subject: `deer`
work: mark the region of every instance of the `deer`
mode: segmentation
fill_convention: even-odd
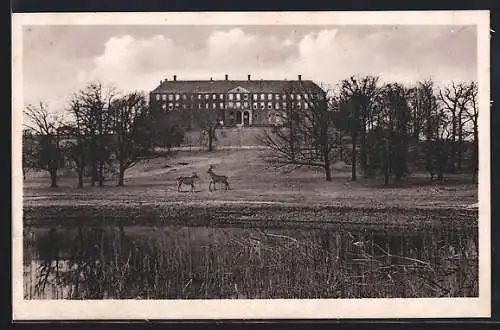
[[[192,172],[194,173],[189,177],[180,177],[177,179],[178,187],[178,192],[181,192],[181,187],[183,184],[186,185],[190,185],[191,187],[191,191],[193,192],[195,188],[194,184],[194,180],[199,178],[196,172]]]
[[[218,175],[213,172],[213,167],[211,164],[207,172],[209,174],[210,178],[209,187],[209,191],[212,191],[212,185],[213,183],[214,191],[216,190],[216,183],[223,183],[225,186],[225,190],[230,190],[230,186],[229,185],[227,176],[223,175]]]

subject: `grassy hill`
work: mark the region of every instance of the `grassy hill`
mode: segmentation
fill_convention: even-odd
[[[401,186],[393,187],[382,187],[379,181],[361,179],[354,183],[350,181],[350,169],[341,163],[335,165],[332,171],[332,182],[326,182],[322,170],[313,168],[301,168],[287,174],[277,169],[271,168],[261,158],[268,151],[260,150],[236,150],[238,151],[192,152],[178,152],[167,158],[158,158],[140,163],[126,172],[125,187],[116,187],[116,182],[107,180],[105,188],[87,186],[82,189],[76,189],[76,176],[68,175],[60,178],[60,188],[54,189],[48,188],[48,178],[44,175],[31,175],[24,183],[25,203],[40,202],[47,199],[56,200],[79,200],[148,201],[222,201],[265,202],[334,205],[361,207],[381,207],[392,206],[415,207],[464,207],[477,202],[477,186],[468,183],[468,178],[448,177],[446,181],[439,185],[430,182],[425,173],[416,173]],[[214,165],[215,173],[227,175],[232,189],[228,191],[220,190],[209,192],[207,171],[210,165]],[[192,193],[186,185],[182,188],[187,191],[182,193],[177,192],[176,179],[180,176],[189,176],[193,172],[197,172],[200,178],[196,183],[196,192]]]

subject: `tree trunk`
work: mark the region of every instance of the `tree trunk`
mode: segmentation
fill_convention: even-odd
[[[78,174],[78,188],[83,188],[83,169],[79,169],[77,170]]]
[[[102,187],[104,186],[104,166],[103,162],[100,162],[99,165],[99,186]]]
[[[455,173],[456,168],[457,154],[457,145],[456,141],[457,133],[457,118],[456,111],[457,110],[453,109],[452,116],[452,124],[451,143],[451,147],[450,158],[449,167],[450,173]]]
[[[479,161],[478,146],[478,130],[476,122],[474,125],[474,137],[472,157],[472,174],[473,172],[472,179],[472,183],[476,183],[477,181],[477,177]]]
[[[209,144],[208,146],[208,150],[210,153],[213,149],[213,137],[212,132],[209,128],[208,135]]]
[[[94,162],[91,167],[91,186],[94,187],[96,182],[98,181],[97,174],[97,164],[98,163]]]
[[[462,169],[462,164],[463,144],[463,124],[462,120],[463,114],[463,107],[462,107],[458,115],[458,138],[457,159],[457,169],[460,170]]]
[[[324,166],[325,173],[326,177],[326,181],[330,181],[332,180],[330,166],[330,161],[328,157],[325,157]]]
[[[124,186],[124,181],[125,169],[124,167],[120,165],[119,172],[119,177],[118,184],[116,185],[120,186]]]
[[[365,124],[366,118],[365,120],[364,115],[361,119],[360,128],[360,167],[365,174],[367,170],[367,163],[366,132],[366,122]]]
[[[351,179],[352,181],[356,181],[357,177],[356,176],[356,138],[354,134],[352,137],[352,144],[351,163],[352,168]]]
[[[389,185],[390,181],[390,177],[388,169],[386,168],[384,171],[384,185],[387,186]]]
[[[51,186],[52,188],[56,188],[57,186],[57,168],[52,168],[49,170],[51,181]]]
[[[85,162],[83,154],[83,151],[81,151],[81,154],[79,159],[77,159],[77,162],[79,161],[79,164],[77,163],[78,169],[77,167],[78,177],[78,188],[83,188],[83,181],[85,166]]]

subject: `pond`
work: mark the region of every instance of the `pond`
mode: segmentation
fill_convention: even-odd
[[[478,249],[477,232],[467,230],[415,231],[291,229],[269,229],[228,227],[136,226],[98,226],[94,227],[28,227],[24,229],[24,299],[255,299],[293,298],[366,298],[445,297],[478,297]]]

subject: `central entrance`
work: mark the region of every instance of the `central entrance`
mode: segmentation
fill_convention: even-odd
[[[243,114],[243,125],[245,126],[249,126],[250,124],[250,115],[249,111],[244,111]]]
[[[252,124],[252,116],[251,111],[247,110],[243,110],[245,111],[236,111],[236,115],[235,122],[236,125],[249,126]]]

